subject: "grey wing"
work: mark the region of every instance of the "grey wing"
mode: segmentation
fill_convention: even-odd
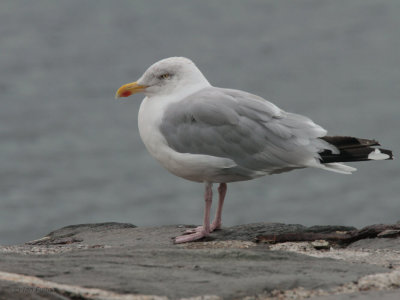
[[[335,151],[334,147],[319,138],[326,135],[326,131],[304,116],[288,113],[260,97],[242,91],[209,87],[189,96],[178,103],[170,105],[166,111],[161,122],[160,129],[170,147],[176,151],[182,153],[201,154],[232,159],[242,171],[249,172],[261,172],[270,173],[293,168],[304,167],[310,159],[319,158],[318,153],[326,149]]]

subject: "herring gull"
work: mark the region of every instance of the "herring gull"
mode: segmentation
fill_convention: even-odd
[[[377,141],[346,136],[327,136],[327,131],[305,116],[284,111],[272,103],[260,97],[244,91],[213,87],[192,61],[183,57],[170,57],[157,62],[150,66],[136,82],[125,84],[118,89],[115,97],[126,97],[142,91],[146,96],[140,106],[138,121],[140,136],[151,155],[173,174],[185,179],[205,183],[205,209],[203,225],[194,229],[186,230],[184,234],[175,238],[175,244],[193,241],[203,238],[221,227],[221,215],[228,183],[253,179],[264,175],[285,172],[295,169],[311,167],[350,175],[356,169],[341,162],[392,159],[392,151],[373,147],[379,145]],[[210,212],[212,200],[212,183],[219,183],[218,191],[219,201],[214,220],[210,225]]]

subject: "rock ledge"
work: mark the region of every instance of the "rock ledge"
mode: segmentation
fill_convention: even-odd
[[[15,246],[0,246],[0,299],[205,299],[302,299],[311,297],[318,299],[399,299],[400,294],[397,289],[400,285],[400,241],[397,237],[396,225],[387,225],[389,229],[382,228],[383,235],[376,234],[374,238],[361,238],[344,246],[328,239],[313,243],[308,239],[304,241],[297,237],[309,236],[310,232],[320,237],[355,233],[355,228],[336,226],[320,226],[310,227],[272,223],[257,223],[224,228],[203,241],[179,245],[172,244],[172,237],[179,235],[187,226],[137,227],[131,224],[112,223],[70,225],[52,232],[40,239]],[[294,237],[295,241],[256,243],[262,237]]]

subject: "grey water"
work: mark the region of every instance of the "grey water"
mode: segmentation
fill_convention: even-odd
[[[34,1],[2,0],[0,4],[0,244],[20,243],[34,239],[65,225],[105,221],[126,222],[141,226],[151,226],[167,224],[200,224],[203,212],[203,185],[183,180],[168,173],[147,153],[138,133],[137,114],[142,96],[136,95],[124,100],[114,100],[114,94],[119,85],[136,80],[149,65],[164,57],[183,56],[191,58],[214,86],[246,90],[266,98],[285,110],[306,115],[335,135],[348,135],[377,139],[387,148],[399,153],[400,103],[400,2],[396,0],[322,1],[318,0],[278,1],[252,0],[193,1],[177,0],[172,1],[38,0]],[[324,224],[350,225],[359,227],[371,224],[397,222],[400,218],[400,171],[398,160],[351,164],[359,169],[354,175],[341,175],[319,170],[300,170],[229,185],[223,220],[224,225],[258,222],[300,223],[305,225]]]

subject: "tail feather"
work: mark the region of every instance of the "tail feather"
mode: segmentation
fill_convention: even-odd
[[[326,137],[321,137],[321,139],[337,147],[340,152],[339,154],[333,154],[330,150],[326,150],[320,153],[320,162],[323,164],[327,164],[339,162],[365,161],[372,160],[389,160],[393,159],[392,151],[385,149],[373,147],[381,145],[375,140],[361,139],[353,137],[343,136],[324,136]]]
[[[343,174],[351,174],[357,170],[356,168],[351,167],[344,164],[338,163],[327,163],[325,164],[321,164],[317,167],[328,171],[330,171]]]

